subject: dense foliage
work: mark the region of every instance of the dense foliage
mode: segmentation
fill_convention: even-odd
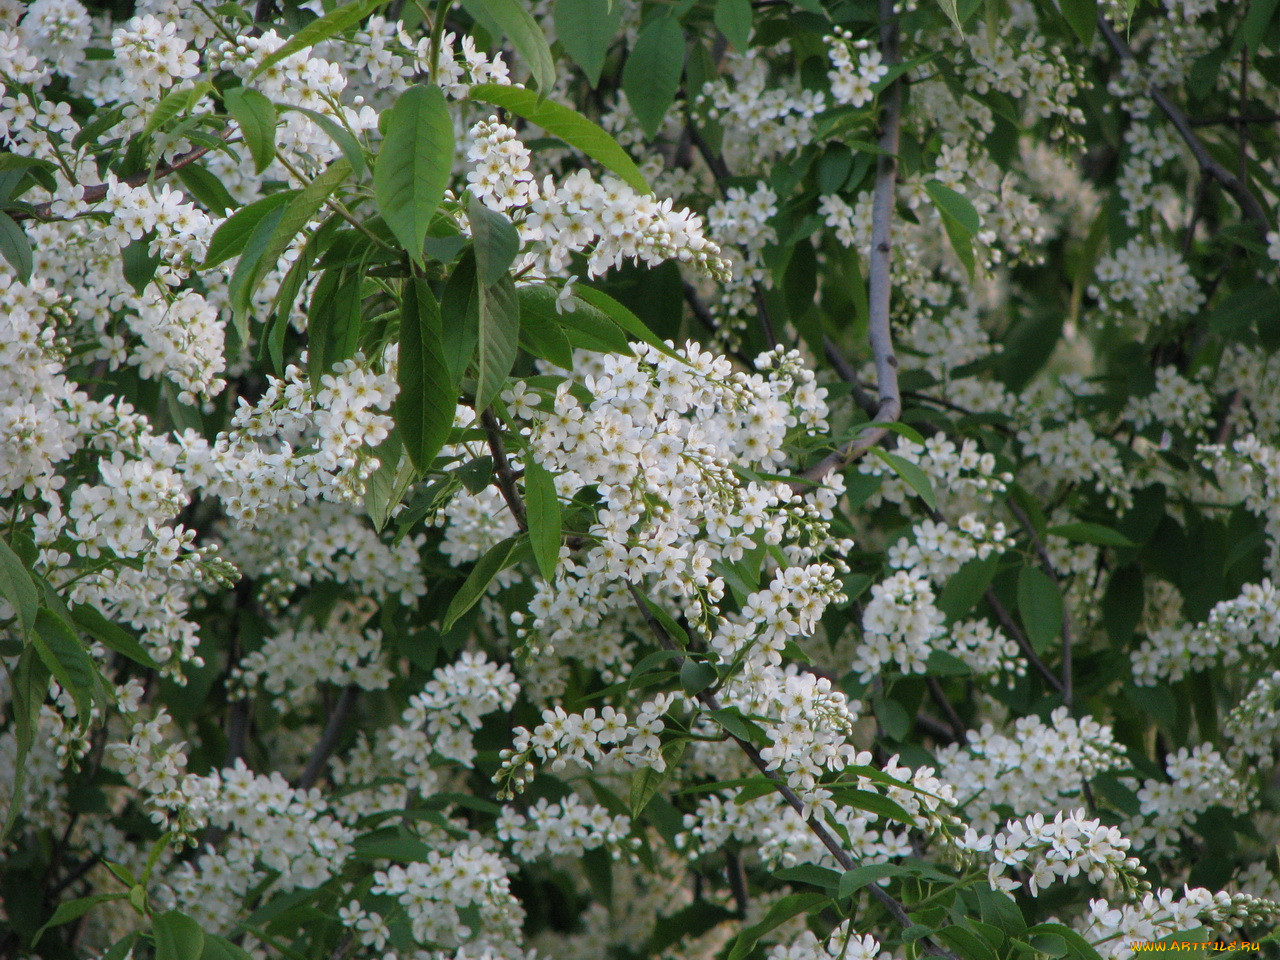
[[[0,1],[0,893],[0,958],[550,960],[1127,957],[1158,941],[1253,956],[1280,916],[1280,658],[1280,234],[1280,17],[1276,0],[315,0]]]

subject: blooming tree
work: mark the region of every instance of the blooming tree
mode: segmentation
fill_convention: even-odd
[[[1275,0],[261,0],[0,0],[0,958],[502,960],[1125,958],[1151,944],[1269,943],[1280,912],[1276,775],[1280,734],[1280,197],[1280,21]]]

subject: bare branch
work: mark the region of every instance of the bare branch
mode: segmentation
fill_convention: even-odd
[[[1063,637],[1063,659],[1061,685],[1060,691],[1066,706],[1070,709],[1073,705],[1073,628],[1064,598],[1061,629]],[[1021,506],[1011,499],[1006,504],[1028,534],[1039,559],[1042,568],[1062,595],[1061,580],[1046,547],[1038,535],[1028,516]]]
[[[359,688],[352,683],[344,688],[318,741],[312,751],[296,785],[299,789],[308,790],[318,782],[326,767],[329,759],[335,749],[354,705]]]
[[[1152,99],[1171,122],[1196,159],[1202,176],[1217,181],[1235,200],[1243,215],[1265,233],[1270,227],[1265,211],[1244,182],[1215,160],[1194,132],[1193,126],[1185,114],[1161,88],[1149,84],[1147,90]],[[1117,34],[1103,14],[1098,17],[1099,30],[1116,55],[1125,61],[1137,62],[1133,52],[1124,39]]]
[[[488,439],[488,443],[494,463],[496,477],[499,489],[511,512],[519,528],[522,532],[528,529],[525,507],[515,483],[515,477],[505,452],[500,427],[491,410],[485,410],[481,417],[481,422]]]
[[[897,372],[898,364],[894,351],[890,324],[891,274],[893,245],[892,224],[896,195],[902,104],[902,81],[899,77],[884,91],[875,186],[873,194],[871,248],[869,258],[868,285],[869,340],[876,372],[878,397],[874,418],[880,424],[895,422],[900,417],[902,408]],[[834,470],[841,469],[882,440],[889,431],[885,426],[866,427],[856,438],[805,472],[803,478],[819,482]],[[880,46],[882,62],[891,69],[900,61],[898,24],[892,0],[880,0]]]

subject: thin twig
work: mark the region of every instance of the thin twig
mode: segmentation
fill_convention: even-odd
[[[212,145],[199,147],[180,155],[168,164],[160,164],[148,172],[121,179],[119,182],[133,188],[140,187],[155,180],[164,178],[197,161],[213,149]],[[17,209],[6,211],[15,222],[28,219],[47,220],[52,216],[54,200],[44,203],[38,204],[29,209]],[[107,195],[110,185],[105,183],[83,187],[81,201],[87,203],[95,203],[104,199]],[[230,135],[230,127],[221,134],[224,139]]]
[[[1280,113],[1269,113],[1267,114],[1245,115],[1219,115],[1201,118],[1189,119],[1190,126],[1197,127],[1221,125],[1234,126],[1245,124],[1263,124],[1280,122]]]
[[[355,702],[359,688],[353,684],[349,684],[343,690],[318,741],[312,751],[296,785],[299,789],[308,790],[318,782],[326,767],[329,759],[337,745]]]
[[[884,91],[875,186],[873,191],[871,245],[868,274],[868,335],[876,372],[878,400],[874,416],[876,424],[892,423],[900,417],[902,408],[890,322],[890,308],[892,285],[892,224],[896,194],[902,103],[902,83],[898,78]],[[805,472],[804,479],[819,482],[834,470],[841,469],[882,440],[889,431],[885,425],[866,427],[858,436]],[[899,30],[893,0],[879,0],[881,61],[891,70],[899,61]]]
[[[1062,684],[1058,676],[1043,663],[1026,637],[1018,627],[1008,610],[999,599],[994,590],[988,587],[984,593],[984,597],[1006,631],[1013,637],[1023,654],[1055,691],[1060,694],[1064,693]]]
[[[1196,159],[1202,176],[1215,180],[1234,198],[1244,216],[1265,232],[1270,228],[1265,211],[1244,182],[1215,160],[1194,132],[1193,126],[1183,111],[1157,86],[1149,84],[1146,90],[1152,99],[1171,122]],[[1103,14],[1098,17],[1099,30],[1116,55],[1126,61],[1137,62],[1133,52],[1124,39],[1117,34]]]
[[[492,410],[485,410],[481,417],[481,422],[488,439],[488,443],[494,463],[496,477],[499,489],[511,512],[520,531],[526,531],[528,527],[525,508],[517,487],[512,469],[506,455],[500,427]]]
[[[855,369],[845,357],[840,349],[829,336],[823,336],[824,354],[842,380],[850,386],[852,396],[856,405],[870,416],[874,417],[877,411],[877,404],[864,389]]]
[[[946,716],[951,729],[952,735],[956,742],[963,742],[965,738],[966,726],[944,692],[939,681],[934,677],[928,677],[926,685],[931,697]]]
[[[726,853],[726,874],[731,893],[733,897],[738,915],[742,917],[746,917],[750,904],[747,890],[745,870],[741,859],[735,852],[730,851]]]

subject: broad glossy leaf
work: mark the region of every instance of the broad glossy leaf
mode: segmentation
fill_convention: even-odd
[[[13,269],[19,280],[25,284],[31,279],[33,264],[33,252],[29,241],[25,233],[15,220],[8,214],[0,210],[0,253]]]
[[[475,408],[477,415],[484,411],[503,388],[512,369],[518,350],[520,319],[520,307],[514,285],[509,275],[505,275],[491,286],[478,285],[478,367]]]
[[[439,308],[425,280],[413,279],[406,283],[403,296],[398,374],[399,392],[395,401],[394,414],[400,436],[410,460],[423,473],[428,472],[452,429],[458,396],[455,381],[450,377],[441,342],[442,328]]]
[[[155,960],[196,960],[202,956],[204,941],[204,934],[200,926],[191,918],[175,910],[171,910],[153,918],[152,929],[155,945]]]
[[[554,581],[559,559],[562,536],[561,505],[555,489],[554,477],[549,471],[534,461],[526,457],[525,468],[525,502],[530,542],[536,561],[544,579],[549,583]]]
[[[477,275],[481,284],[487,287],[492,285],[506,275],[520,248],[519,234],[509,218],[501,213],[491,210],[473,196],[468,204],[468,217],[470,221],[475,255]]]
[[[653,138],[661,126],[679,88],[685,60],[685,38],[679,23],[671,16],[662,16],[654,19],[643,29],[628,57],[623,69],[623,88],[628,102],[648,137]]]
[[[239,209],[217,227],[210,240],[203,266],[209,268],[242,253],[259,223],[272,211],[285,205],[298,193],[292,190],[270,194]]]
[[[1038,567],[1024,566],[1019,576],[1017,591],[1018,604],[1029,642],[1037,652],[1042,652],[1061,634],[1063,613],[1063,599],[1057,585]]]
[[[554,8],[554,21],[558,40],[568,54],[582,69],[592,87],[598,86],[608,48],[620,31],[622,10],[622,3],[597,0],[556,0]]]
[[[753,23],[753,17],[751,0],[716,0],[714,19],[715,25],[734,48],[741,53],[746,49],[750,40]]]
[[[483,596],[494,577],[514,560],[518,545],[525,539],[523,535],[503,540],[487,551],[477,562],[448,607],[442,626],[443,631],[447,631]]]
[[[386,134],[374,164],[373,183],[376,204],[389,228],[415,261],[421,262],[423,245],[430,223],[447,186],[454,157],[454,136],[451,116],[439,88],[432,84],[420,84],[406,90],[389,110],[385,118]]]
[[[24,631],[30,631],[35,624],[39,607],[39,593],[26,566],[5,540],[0,539],[0,593],[16,611],[18,620]]]
[[[223,98],[229,112],[239,126],[244,140],[254,161],[256,172],[262,173],[275,157],[275,142],[277,115],[275,107],[265,95],[254,89],[242,87],[235,87],[224,91]]]

